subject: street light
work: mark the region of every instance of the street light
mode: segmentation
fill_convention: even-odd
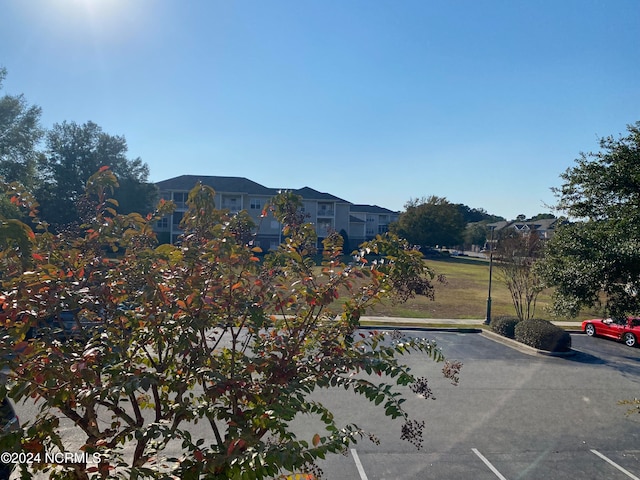
[[[489,261],[490,259],[489,270],[489,278],[488,293],[486,313],[486,318],[484,322],[485,325],[489,325],[491,321],[491,304],[492,300],[491,298],[492,276],[493,254],[493,233],[496,226],[489,226],[490,232],[489,253],[490,251]]]

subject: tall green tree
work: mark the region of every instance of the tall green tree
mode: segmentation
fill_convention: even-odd
[[[109,167],[111,172],[116,175],[121,186],[114,198],[120,203],[122,213],[139,212],[145,214],[152,211],[156,196],[156,188],[148,183],[149,167],[139,158],[131,159],[127,157],[128,146],[124,137],[107,134],[97,124],[90,122],[80,125],[74,122],[63,122],[54,125],[46,136],[46,154],[39,167],[42,183],[36,193],[42,207],[41,217],[51,224],[58,226],[68,224],[78,220],[77,201],[83,195],[86,183],[93,173],[103,167]]]
[[[461,245],[464,240],[464,234],[466,223],[457,205],[450,203],[443,197],[431,196],[427,198],[411,199],[405,204],[405,211],[401,213],[397,222],[390,226],[391,230],[413,244],[428,247],[433,247],[438,245],[451,247]]]
[[[549,241],[544,260],[540,265],[540,272],[549,285],[555,287],[556,306],[559,311],[574,315],[582,308],[602,304],[606,312],[613,317],[640,313],[640,122],[627,126],[627,133],[617,138],[611,136],[600,139],[600,152],[581,153],[574,166],[566,170],[561,176],[564,184],[555,190],[558,200],[557,209],[574,221],[558,228],[553,238]]]
[[[79,236],[66,230],[55,236],[40,230],[32,238],[32,251],[3,278],[5,336],[0,344],[0,368],[8,372],[9,383],[0,385],[0,397],[6,393],[16,401],[38,402],[38,414],[13,438],[28,452],[86,452],[91,459],[95,453],[101,461],[49,466],[46,462],[21,465],[23,478],[40,469],[53,478],[81,479],[100,478],[264,479],[314,471],[315,460],[341,451],[368,434],[354,424],[344,424],[312,394],[318,390],[337,388],[380,407],[380,413],[403,422],[402,437],[420,446],[424,423],[413,419],[404,408],[403,395],[409,391],[429,398],[428,379],[416,377],[399,357],[414,351],[429,359],[442,362],[443,354],[432,341],[388,332],[359,332],[359,317],[382,299],[404,300],[415,295],[432,295],[432,275],[419,254],[394,235],[381,236],[362,245],[355,263],[342,264],[342,237],[335,233],[324,240],[322,266],[315,264],[317,234],[299,210],[303,200],[287,192],[277,196],[264,212],[283,224],[283,244],[262,259],[245,232],[257,230],[247,213],[234,214],[214,208],[215,191],[199,183],[189,194],[181,244],[157,246],[152,228],[155,221],[172,210],[172,204],[161,202],[153,215],[119,214],[109,192],[118,186],[115,176],[106,167],[88,180],[86,200],[93,213]],[[74,329],[60,330],[43,321],[65,310],[78,312]],[[318,429],[306,437],[295,431],[296,416],[305,414]],[[454,362],[443,367],[443,375],[457,382],[460,365]],[[194,423],[207,428],[203,437],[193,432]],[[163,460],[168,446],[180,451]],[[369,254],[385,261],[366,261]],[[27,338],[35,326],[37,335]],[[10,446],[0,437],[0,446]]]
[[[489,230],[486,222],[473,222],[467,224],[464,234],[464,241],[465,249],[471,249],[473,245],[480,246],[484,246],[489,236]]]
[[[465,223],[476,223],[480,222],[489,223],[501,221],[506,220],[502,217],[498,216],[489,214],[484,209],[480,208],[472,208],[466,205],[462,204],[455,204],[464,218]]]
[[[27,188],[32,189],[36,182],[36,165],[39,154],[38,145],[43,135],[43,130],[40,125],[41,107],[29,104],[23,95],[12,95],[6,94],[0,98],[0,176],[8,182],[18,181]],[[7,73],[6,68],[0,68],[0,90]]]

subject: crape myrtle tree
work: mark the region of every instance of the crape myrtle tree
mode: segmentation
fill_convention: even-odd
[[[535,266],[542,256],[543,245],[539,235],[534,231],[525,233],[521,233],[513,229],[508,229],[498,240],[494,256],[498,273],[508,290],[517,316],[521,320],[526,320],[534,317],[538,294],[544,289],[544,284],[536,271]]]
[[[548,284],[555,288],[555,306],[559,311],[572,315],[578,314],[581,308],[602,305],[609,316],[618,317],[640,313],[640,194],[640,122],[627,126],[628,134],[619,138],[607,137],[600,140],[600,152],[582,153],[573,167],[566,170],[561,176],[563,185],[555,190],[558,200],[557,209],[567,215],[572,221],[560,227],[547,245],[544,261],[540,265],[540,273]]]
[[[35,419],[25,419],[21,435],[3,439],[3,448],[20,438],[22,450],[36,455],[51,451],[96,453],[101,461],[51,465],[43,461],[19,468],[46,471],[51,478],[174,478],[247,479],[278,478],[299,473],[321,474],[315,460],[340,451],[369,434],[355,425],[339,425],[330,410],[311,395],[315,390],[335,388],[348,391],[380,407],[380,413],[403,421],[402,437],[420,447],[424,423],[412,420],[403,408],[402,391],[407,387],[426,398],[431,394],[426,378],[416,378],[398,357],[416,351],[435,361],[444,361],[443,354],[432,341],[377,331],[358,333],[359,317],[371,306],[390,296],[399,302],[415,295],[432,295],[432,273],[408,245],[393,235],[381,236],[361,246],[350,265],[342,263],[341,235],[332,235],[324,240],[322,265],[317,267],[311,258],[316,252],[316,229],[298,211],[302,201],[288,192],[278,195],[263,213],[283,223],[283,244],[263,258],[247,233],[257,231],[246,211],[234,215],[214,207],[214,190],[199,183],[189,194],[180,244],[158,246],[152,231],[153,223],[173,209],[172,203],[160,203],[154,214],[117,214],[117,203],[108,197],[118,181],[109,169],[102,169],[87,182],[86,193],[94,212],[84,222],[82,235],[52,234],[46,230],[30,232],[30,249],[13,248],[2,252],[4,337],[0,347],[3,367],[10,372],[8,384],[0,389],[18,402],[35,402],[40,411]],[[316,418],[319,431],[305,439],[295,434],[291,423],[302,415]],[[52,319],[63,310],[76,312],[76,328],[61,329]],[[444,362],[443,374],[456,384],[461,364]],[[79,432],[84,444],[70,444],[67,431]],[[15,204],[31,209],[36,206],[13,194]]]

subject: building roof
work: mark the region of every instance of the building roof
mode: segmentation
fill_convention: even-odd
[[[509,221],[500,221],[498,222],[488,224],[488,227],[492,228],[496,231],[498,231],[511,225],[513,223]]]
[[[524,230],[535,231],[553,230],[557,225],[560,219],[554,218],[550,219],[541,219],[533,221],[504,221],[488,224],[489,227],[493,227],[497,231],[507,228],[514,228],[520,231]]]
[[[171,190],[180,191],[191,190],[199,182],[205,185],[211,186],[216,192],[235,193],[244,193],[258,195],[274,196],[278,191],[264,186],[246,178],[242,177],[210,176],[186,175],[183,175],[158,182],[155,185],[161,190]]]
[[[352,215],[350,215],[349,218],[349,222],[352,223],[366,223],[366,221]]]
[[[369,213],[388,214],[397,214],[398,212],[390,210],[386,208],[375,205],[359,204],[353,204],[349,207],[351,212]]]
[[[298,189],[285,188],[281,189],[269,188],[243,177],[209,176],[187,175],[182,175],[155,183],[160,190],[188,191],[195,187],[198,182],[212,187],[216,192],[225,193],[244,193],[256,195],[275,196],[279,191],[286,190],[300,196],[304,199],[315,200],[339,202],[349,204],[349,202],[331,194],[318,191],[309,187],[305,187]]]
[[[328,193],[321,192],[306,186],[299,189],[286,189],[293,192],[294,194],[299,195],[304,199],[317,200],[329,201],[333,201],[345,203],[351,203],[340,198]]]

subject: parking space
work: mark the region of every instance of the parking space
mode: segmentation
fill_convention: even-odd
[[[499,480],[530,480],[544,478],[585,480],[590,479],[627,480],[640,480],[639,450],[603,453],[599,450],[586,448],[570,452],[562,452],[550,450],[509,453],[483,452],[476,448],[466,451],[453,451],[437,453],[403,453],[363,452],[354,448],[350,450],[348,455],[336,461],[332,459],[329,471],[325,468],[326,478],[347,478],[363,480],[440,479]]]
[[[636,452],[622,453],[618,463],[598,451],[586,450],[569,454],[554,452],[529,452],[518,454],[485,454],[475,448],[470,451],[454,452],[446,455],[438,454],[412,455],[390,454],[378,455],[370,454],[357,457],[361,465],[357,476],[348,477],[364,480],[423,479],[435,478],[440,479],[517,480],[530,480],[544,478],[570,479],[581,480],[586,479],[639,480],[640,466],[633,458]],[[351,450],[351,456],[355,463],[356,459],[353,455],[357,451]]]

